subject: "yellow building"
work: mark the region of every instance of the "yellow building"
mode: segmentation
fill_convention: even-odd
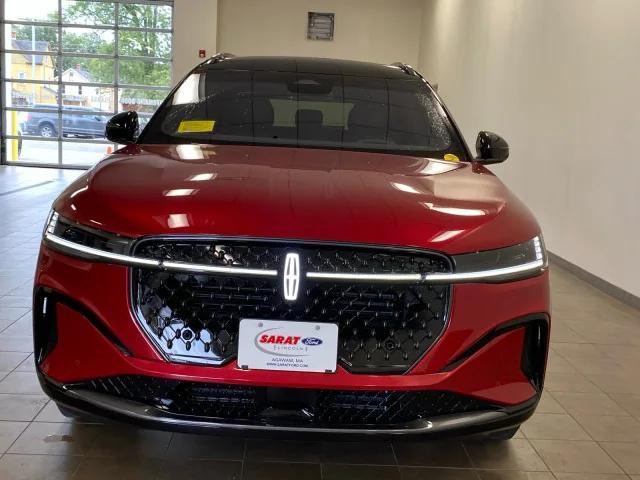
[[[52,55],[15,54],[11,55],[11,78],[18,80],[54,80],[55,74]],[[11,84],[12,90],[12,106],[31,106],[35,104],[56,104],[58,100],[55,85],[45,85],[14,82]],[[30,40],[20,40],[12,39],[12,50],[34,50],[34,43]],[[35,51],[49,52],[49,43],[45,41],[35,41]]]

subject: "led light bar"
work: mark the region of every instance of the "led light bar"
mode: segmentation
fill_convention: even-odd
[[[305,277],[315,279],[340,280],[369,281],[408,282],[420,282],[424,276],[418,273],[400,274],[364,274],[353,273],[311,272],[307,272]]]
[[[44,238],[65,249],[73,250],[82,254],[123,264],[163,268],[169,270],[185,271],[207,273],[222,273],[238,275],[277,276],[277,270],[268,270],[250,269],[235,267],[223,267],[208,265],[180,262],[162,261],[114,253],[85,246],[64,239],[52,234],[47,233]]]
[[[521,279],[542,272],[547,266],[547,259],[541,237],[536,236],[531,241],[502,249],[453,256],[458,265],[458,271],[450,273],[434,273],[422,274],[418,273],[398,274],[368,274],[329,272],[308,272],[305,277],[309,278],[329,280],[378,281],[396,282],[453,283],[484,282],[488,283]]]
[[[542,272],[549,266],[542,236],[537,236],[528,242],[500,249],[452,256],[456,266],[456,271],[449,273],[360,273],[338,272],[305,272],[307,279],[364,282],[420,283],[458,283],[481,282],[487,283],[512,281],[533,276]],[[92,247],[68,240],[57,235],[56,229],[60,218],[58,213],[52,211],[47,222],[44,235],[45,240],[56,246],[66,253],[74,252],[82,257],[122,264],[157,268],[176,271],[215,274],[274,277],[278,276],[278,269],[257,269],[228,266],[221,266],[173,261],[157,260],[118,253]]]
[[[423,281],[429,283],[458,283],[474,281],[488,281],[502,279],[507,279],[511,277],[517,277],[529,273],[534,273],[543,271],[545,265],[543,260],[536,260],[536,261],[514,266],[474,272],[442,273],[427,274],[423,276]]]
[[[160,261],[160,267],[170,270],[174,270],[207,273],[224,273],[238,275],[265,276],[277,276],[278,272],[276,270],[258,269],[251,269],[239,267],[225,267],[209,265],[182,262],[164,261]]]
[[[115,253],[89,247],[69,241],[52,234],[46,233],[45,238],[49,241],[65,249],[72,250],[87,255],[113,261],[114,262],[135,265],[140,265],[156,267],[160,267],[161,262],[156,260],[148,259]]]

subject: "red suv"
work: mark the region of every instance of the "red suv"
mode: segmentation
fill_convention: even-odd
[[[43,387],[66,414],[88,413],[154,428],[215,432],[230,430],[395,435],[489,432],[495,438],[509,438],[533,412],[542,392],[548,345],[550,313],[547,260],[539,225],[529,211],[485,166],[508,158],[507,142],[491,132],[480,132],[474,159],[445,106],[422,76],[405,64],[384,65],[338,60],[280,57],[232,57],[220,54],[198,66],[174,89],[139,136],[136,112],[117,114],[106,127],[109,140],[126,145],[71,184],[54,203],[44,234],[35,281],[34,310],[35,361]]]

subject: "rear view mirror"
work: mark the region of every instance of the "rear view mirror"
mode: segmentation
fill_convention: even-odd
[[[476,143],[477,160],[482,163],[489,164],[501,163],[507,159],[509,155],[509,147],[507,142],[500,136],[494,133],[487,131],[481,131],[478,135]]]
[[[135,142],[137,138],[139,127],[139,122],[137,112],[133,111],[130,111],[117,114],[108,121],[106,127],[106,135],[107,139],[115,143],[124,144],[130,144]]]

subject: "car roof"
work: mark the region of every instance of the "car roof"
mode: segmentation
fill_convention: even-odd
[[[201,64],[200,68],[210,70],[272,71],[283,72],[297,72],[319,74],[327,74],[384,78],[407,78],[407,73],[400,65],[386,65],[374,63],[349,60],[306,57],[274,56],[245,56],[243,57],[226,57],[222,59],[215,57]]]

